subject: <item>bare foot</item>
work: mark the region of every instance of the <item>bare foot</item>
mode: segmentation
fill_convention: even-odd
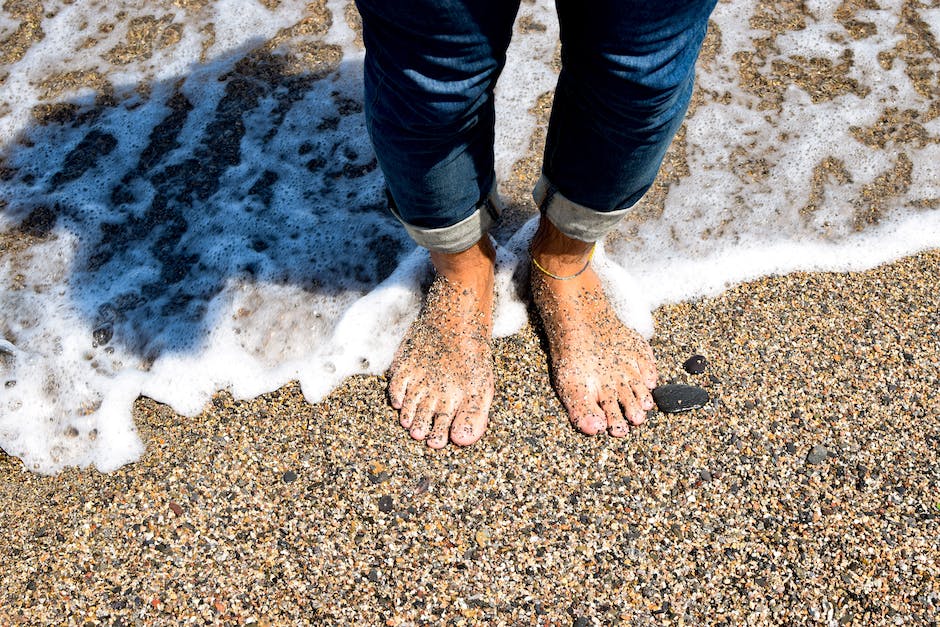
[[[495,254],[489,239],[485,238],[470,250],[456,255],[431,254],[438,271],[421,311],[399,348],[390,370],[389,398],[392,406],[399,411],[400,423],[414,439],[423,440],[432,448],[442,448],[450,441],[463,447],[478,441],[485,431],[494,390],[494,378],[490,342],[492,326],[493,286],[493,261]]]
[[[594,270],[587,264],[592,245],[569,239],[543,218],[533,242],[533,256],[543,268],[556,275],[568,277],[585,268],[579,275],[567,280],[554,279],[533,266],[530,281],[534,303],[542,319],[548,339],[554,386],[574,425],[582,432],[593,435],[606,430],[611,435],[622,438],[628,431],[628,424],[639,425],[645,420],[645,411],[654,407],[650,390],[656,386],[657,374],[653,354],[648,344],[639,334],[623,325],[613,311]]]

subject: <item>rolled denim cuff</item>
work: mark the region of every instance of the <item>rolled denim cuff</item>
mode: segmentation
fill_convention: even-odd
[[[482,237],[488,233],[491,226],[499,217],[501,210],[494,185],[488,197],[467,217],[455,224],[446,227],[434,228],[425,228],[412,225],[404,221],[395,208],[391,207],[393,213],[403,225],[411,238],[419,245],[434,252],[451,253],[463,252],[478,242]]]
[[[562,195],[543,173],[533,191],[533,197],[540,210],[560,232],[571,238],[590,243],[600,240],[617,225],[628,212],[629,208],[620,209],[606,212],[594,210],[574,202]]]

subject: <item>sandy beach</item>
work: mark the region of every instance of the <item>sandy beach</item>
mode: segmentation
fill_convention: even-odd
[[[712,398],[703,409],[671,415],[654,412],[624,439],[583,436],[572,428],[550,384],[545,346],[533,314],[520,333],[494,341],[497,389],[488,432],[475,446],[434,451],[407,436],[387,402],[384,376],[353,376],[317,404],[307,403],[297,381],[248,401],[220,391],[196,418],[144,397],[134,402],[133,419],[147,448],[141,459],[109,473],[71,467],[52,477],[33,473],[0,450],[0,625],[553,625],[938,625],[940,610],[940,251],[934,248],[860,273],[798,272],[735,285],[718,295],[658,307],[653,342],[662,381],[702,386]],[[131,287],[162,305],[193,303],[194,322],[174,310],[154,323],[137,299],[99,326],[100,302],[73,298],[91,364],[111,377],[100,330],[127,332],[125,361],[144,373],[160,355],[160,324],[179,330],[185,341],[164,351],[184,353],[203,339],[206,304],[225,287],[260,268],[281,292],[258,292],[257,301],[283,305],[284,325],[244,343],[264,359],[279,341],[290,349],[309,319],[287,315],[303,306],[291,290],[325,301],[346,284],[294,278],[295,257],[276,255],[288,221],[245,241],[216,238],[217,225],[196,222],[207,206],[227,218],[279,210],[274,188],[282,172],[300,171],[327,205],[357,190],[367,197],[378,167],[364,146],[360,103],[339,90],[308,103],[343,65],[337,27],[359,32],[353,4],[336,20],[326,2],[309,2],[297,22],[269,38],[212,58],[217,32],[210,0],[176,0],[165,16],[144,8],[87,21],[68,68],[44,78],[22,134],[0,158],[0,179],[21,198],[0,201],[0,212],[25,216],[15,229],[0,232],[0,263],[10,262],[13,295],[55,291],[25,269],[33,251],[74,235],[82,266],[75,273],[79,295],[106,293],[115,267],[130,275],[137,258],[126,250],[154,250],[155,281]],[[921,112],[879,101],[877,123],[850,131],[880,170],[851,178],[852,160],[827,156],[811,168],[809,193],[797,210],[808,238],[822,242],[839,237],[836,204],[850,207],[850,233],[870,233],[903,211],[934,212],[940,204],[917,156],[937,142],[930,125],[937,117],[938,47],[916,1],[870,23],[873,2],[844,1],[828,26],[801,2],[762,0],[752,3],[753,43],[737,51],[713,23],[700,64],[715,64],[723,45],[738,85],[697,89],[689,116],[747,100],[772,131],[757,127],[723,164],[738,186],[725,211],[746,213],[753,199],[777,199],[776,159],[796,142],[776,123],[788,97],[827,120],[844,100],[857,104],[874,88],[855,81],[851,49],[814,59],[780,53],[795,32],[832,28],[825,45],[846,46],[879,34],[888,42],[877,58],[884,71],[907,77],[925,104]],[[74,3],[7,2],[0,46],[0,87],[12,94],[18,64],[56,35],[47,22]],[[702,150],[682,127],[654,187],[610,244],[623,250],[641,229],[667,218],[670,188],[701,173]],[[550,92],[533,96],[536,131],[500,189],[509,207],[495,233],[502,241],[535,213],[531,198],[552,97]],[[398,225],[384,214],[366,225],[376,240],[358,244],[377,255],[376,268],[300,265],[301,272],[362,274],[360,291],[373,289],[408,252]],[[195,40],[205,58],[173,80],[120,84],[126,67],[147,72]],[[257,252],[248,270],[211,269],[187,283],[208,250],[234,255],[232,242]],[[270,147],[294,107],[320,123],[313,141]],[[132,208],[88,222],[59,198],[94,205],[99,178],[110,203]],[[732,218],[689,226],[688,241],[736,237]],[[546,32],[531,3],[524,3],[518,38]],[[205,248],[166,253],[188,228],[206,242]],[[688,375],[681,364],[696,353],[708,361],[704,374]],[[246,310],[245,335],[269,320]],[[256,10],[287,13],[286,4],[265,0]],[[169,222],[182,226],[172,242],[158,231]],[[86,225],[94,233],[69,234],[63,225]],[[46,172],[32,162],[59,154]],[[15,108],[0,101],[0,122]],[[362,200],[362,216],[378,210]],[[318,141],[333,152],[321,159]],[[897,17],[896,33],[882,26]]]
[[[2,585],[0,609],[4,624],[291,624],[473,625],[750,624],[931,625],[940,617],[940,431],[937,388],[940,369],[940,251],[932,251],[858,274],[793,274],[738,286],[717,297],[658,309],[654,342],[664,380],[697,383],[710,391],[711,405],[685,414],[657,414],[623,440],[583,437],[570,428],[548,380],[545,354],[534,328],[497,342],[497,397],[488,434],[474,447],[434,452],[406,437],[385,401],[383,377],[355,377],[314,407],[292,385],[246,403],[221,393],[198,419],[186,419],[144,398],[133,412],[148,447],[144,459],[110,474],[72,470],[50,478],[24,472],[15,458],[0,461]],[[710,361],[704,375],[687,375],[679,365],[696,352]]]

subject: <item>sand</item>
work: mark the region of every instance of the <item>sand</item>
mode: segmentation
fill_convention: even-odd
[[[247,402],[222,393],[194,420],[144,398],[137,402],[134,415],[148,447],[144,458],[111,474],[73,469],[51,478],[30,474],[13,458],[0,459],[2,624],[302,624],[593,625],[626,624],[936,624],[940,612],[940,427],[937,390],[940,367],[940,251],[931,251],[859,274],[801,273],[740,285],[717,297],[659,308],[653,344],[664,380],[700,384],[713,396],[707,408],[682,414],[656,414],[624,439],[582,436],[569,426],[548,379],[545,353],[535,328],[496,342],[497,392],[489,432],[477,445],[434,452],[406,436],[385,401],[383,377],[354,377],[317,406],[308,405],[295,385]],[[696,352],[709,359],[704,375],[687,375],[679,364]]]
[[[545,349],[537,327],[495,342],[497,389],[489,431],[476,446],[433,451],[406,436],[386,402],[384,377],[353,377],[315,407],[305,402],[296,384],[246,402],[220,392],[198,417],[188,419],[145,397],[136,402],[133,415],[147,446],[143,459],[109,474],[73,468],[51,478],[26,472],[18,460],[0,454],[0,625],[568,625],[725,624],[936,625],[940,617],[940,299],[940,250],[931,250],[860,274],[800,273],[739,285],[716,297],[658,308],[653,343],[663,380],[705,386],[713,400],[701,410],[671,416],[657,413],[623,439],[583,436],[571,428],[549,382]],[[519,162],[504,190],[510,205],[501,229],[511,232],[534,211],[527,195],[537,174],[541,135],[536,134],[528,156]],[[653,220],[661,211],[664,189],[684,165],[681,149],[671,151],[659,183],[640,207]],[[30,13],[17,37],[4,41],[3,63],[19,60],[37,36],[28,28],[40,15]],[[33,234],[3,234],[0,252],[15,255]],[[680,366],[694,353],[707,357],[707,371],[693,377]],[[752,86],[772,102],[786,82]],[[69,118],[71,109],[36,109],[40,113]],[[804,3],[765,2],[793,12]],[[547,93],[537,105],[543,119],[551,101]]]

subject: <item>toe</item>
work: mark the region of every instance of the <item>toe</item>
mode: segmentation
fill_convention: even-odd
[[[591,395],[586,386],[581,385],[576,388],[575,393],[568,397],[564,403],[572,423],[579,431],[589,435],[594,435],[607,429],[607,419],[604,412],[597,403],[595,395]]]
[[[388,390],[389,401],[392,407],[398,410],[401,410],[404,402],[408,379],[407,377],[396,374],[392,375],[389,383]]]
[[[645,358],[642,357],[638,359],[639,372],[643,383],[648,389],[652,389],[657,386],[658,374],[654,358],[652,354],[651,349],[647,348],[648,356]]]
[[[419,405],[423,398],[423,396],[420,392],[416,392],[409,395],[405,395],[400,407],[399,416],[399,421],[402,427],[406,429],[411,429]]]
[[[425,443],[431,448],[440,449],[447,445],[450,428],[454,418],[453,414],[449,412],[437,412],[433,418],[433,426]]]
[[[450,440],[460,446],[467,446],[473,444],[481,438],[486,429],[491,401],[491,397],[482,397],[478,395],[473,395],[464,402],[457,413],[450,429]]]
[[[604,412],[607,424],[607,430],[609,434],[615,437],[624,437],[627,433],[629,428],[621,409],[615,393],[606,396],[601,400],[600,405]]]
[[[644,390],[647,395],[649,394],[644,385],[638,381],[626,383],[620,387],[619,394],[619,401],[622,408],[623,415],[629,423],[635,426],[643,423],[647,417],[643,406],[643,401],[637,396],[638,388]]]
[[[410,428],[409,432],[412,438],[418,440],[425,440],[428,436],[431,430],[436,407],[436,402],[426,400],[418,405],[413,422]]]
[[[652,410],[655,404],[649,389],[645,384],[635,380],[631,385],[634,394],[639,403],[642,410],[647,411]]]

